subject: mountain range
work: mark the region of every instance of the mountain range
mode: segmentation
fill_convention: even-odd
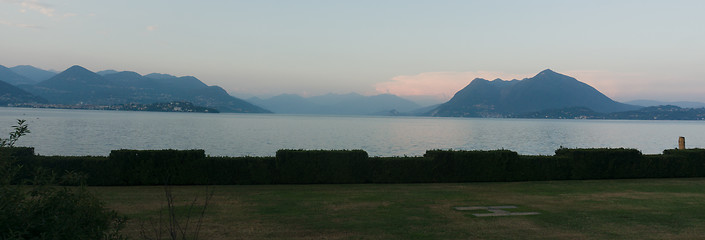
[[[0,67],[0,81],[10,82],[25,91],[40,98],[31,102],[70,105],[84,104],[89,105],[112,105],[133,103],[148,104],[163,102],[183,101],[190,102],[199,106],[213,108],[223,112],[264,113],[270,112],[243,100],[229,95],[225,90],[217,86],[209,86],[192,76],[178,77],[162,74],[152,74],[143,76],[137,73],[128,71],[118,72],[109,72],[101,75],[88,70],[80,66],[75,65],[44,80],[32,84],[33,80],[26,76],[22,76],[4,67]],[[39,80],[38,71],[25,67]],[[45,73],[44,77],[50,75]]]
[[[303,97],[299,95],[291,94],[284,94],[265,99],[254,97],[246,100],[277,113],[290,114],[317,114],[340,115],[397,115],[398,113],[409,112],[422,107],[413,102],[391,94],[383,94],[371,96],[364,96],[356,93],[340,94],[334,94],[329,94],[310,97]]]
[[[14,67],[9,68],[14,72],[30,80],[30,81],[25,84],[35,84],[42,81],[46,80],[59,73],[55,71],[51,71],[40,69],[30,65],[19,65]]]
[[[6,82],[0,81],[0,105],[4,105],[6,106],[11,104],[20,103],[49,103],[46,99],[36,96]]]
[[[423,107],[412,101],[390,94],[364,96],[356,93],[342,94],[330,94],[308,97],[292,94],[284,94],[265,99],[254,97],[246,101],[230,95],[223,89],[217,86],[209,86],[193,76],[179,77],[167,74],[154,73],[143,75],[134,72],[109,70],[93,72],[76,65],[58,73],[24,65],[8,68],[0,65],[0,105],[35,104],[46,104],[74,106],[137,104],[147,104],[171,102],[187,102],[225,112],[263,113],[272,111],[276,113],[295,114],[370,115],[402,115],[452,117],[529,117],[580,118],[584,117],[603,118],[618,118],[624,116],[673,117],[677,111],[679,118],[700,118],[699,111],[681,110],[661,107],[638,113],[629,112],[646,106],[675,105],[685,108],[705,108],[705,103],[689,102],[662,102],[646,100],[631,101],[627,104],[614,101],[594,88],[571,77],[547,69],[530,78],[509,80],[496,79],[491,81],[479,78],[474,79],[464,88],[460,90],[447,102],[434,106]]]
[[[425,115],[448,117],[502,117],[539,111],[577,107],[584,107],[594,111],[606,113],[635,110],[641,107],[617,102],[611,99],[592,87],[571,77],[546,69],[533,77],[520,80],[513,80],[507,81],[500,79],[491,81],[479,78],[474,79],[466,87],[459,91],[447,102],[430,111]]]
[[[677,106],[683,108],[701,108],[705,107],[705,103],[701,102],[687,101],[673,101],[671,102],[667,101],[645,100],[631,100],[633,101],[628,101],[624,103],[640,106],[646,107],[657,106],[664,106],[668,105]]]

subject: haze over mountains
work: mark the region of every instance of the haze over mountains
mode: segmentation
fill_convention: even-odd
[[[20,103],[82,105],[152,104],[160,102],[185,101],[200,106],[214,108],[222,112],[264,113],[269,112],[289,114],[368,115],[411,115],[453,117],[520,117],[545,115],[556,116],[562,114],[569,116],[592,112],[592,116],[635,110],[645,106],[672,105],[688,108],[705,107],[705,103],[689,102],[662,102],[646,100],[633,101],[627,104],[614,101],[592,87],[573,78],[547,69],[530,78],[508,81],[497,79],[491,81],[479,78],[473,80],[464,88],[459,91],[448,102],[435,106],[422,106],[409,100],[390,94],[364,96],[356,93],[342,94],[330,94],[308,97],[292,94],[283,94],[265,99],[254,97],[246,101],[229,95],[225,90],[217,86],[209,86],[194,77],[189,76],[179,77],[167,74],[154,73],[143,75],[134,72],[109,70],[93,72],[79,66],[73,66],[60,73],[44,70],[27,65],[8,68],[0,65],[0,105],[11,105]]]
[[[71,105],[83,104],[88,105],[111,105],[133,103],[151,104],[159,102],[186,101],[201,106],[214,108],[224,112],[265,113],[269,111],[232,96],[218,86],[209,86],[192,76],[179,77],[157,74],[155,78],[140,75],[134,72],[116,72],[103,75],[98,74],[77,65],[69,68],[44,80],[31,84],[32,80],[23,76],[18,77],[0,69],[0,81],[10,80],[23,90],[47,101],[32,101],[32,102]],[[42,72],[30,68],[23,68],[36,76]]]
[[[431,116],[456,117],[502,117],[532,112],[575,107],[585,107],[597,112],[615,112],[633,110],[641,107],[621,103],[614,101],[587,84],[580,82],[574,78],[547,69],[530,78],[507,81],[499,79],[491,81],[479,78],[475,79],[463,89],[456,93],[452,99],[427,114]]]
[[[17,103],[49,103],[46,99],[33,95],[23,90],[8,83],[0,81],[0,105],[5,105]]]
[[[284,94],[265,99],[255,97],[246,100],[268,109],[276,113],[293,114],[318,114],[341,115],[397,115],[403,113],[410,112],[421,107],[421,106],[411,101],[389,94],[385,94],[370,96],[365,96],[355,93],[347,94],[329,94],[305,98],[301,96],[293,94]]]
[[[0,65],[0,81],[2,81],[8,84],[14,85],[31,84],[38,82],[28,78],[19,74],[12,69]]]
[[[27,65],[20,65],[13,67],[9,68],[14,72],[32,81],[28,84],[34,84],[48,79],[59,73],[55,71],[50,71],[37,68],[33,66]]]
[[[701,102],[685,101],[666,101],[646,100],[631,100],[633,101],[629,101],[625,102],[625,103],[633,105],[642,106],[644,107],[657,106],[669,105],[676,106],[683,108],[703,108],[705,107],[705,103]]]

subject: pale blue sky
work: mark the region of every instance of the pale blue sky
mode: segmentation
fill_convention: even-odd
[[[477,76],[512,78],[530,77],[547,68],[578,78],[617,100],[649,99],[705,101],[705,1],[409,1],[283,1],[176,1],[0,0],[0,64],[8,67],[27,64],[46,69],[62,70],[76,64],[94,71],[109,69],[135,71],[142,74],[154,72],[195,76],[210,85],[219,85],[237,96],[291,93],[314,95],[332,92],[339,93],[356,92],[367,94],[390,92],[402,95],[435,95],[447,98]]]

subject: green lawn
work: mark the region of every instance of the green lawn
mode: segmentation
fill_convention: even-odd
[[[200,239],[699,239],[705,239],[705,179],[648,179],[626,180],[562,181],[497,183],[365,185],[273,185],[251,186],[211,186],[214,196],[207,210]],[[130,218],[126,234],[136,237],[141,225],[150,230],[150,219],[154,221],[165,204],[163,187],[91,187],[107,205]],[[489,213],[485,211],[458,211],[453,207],[466,206],[493,206],[512,205],[519,208],[508,210],[514,212],[540,212],[540,215],[526,216],[477,217],[472,213]],[[199,195],[198,203],[202,203],[206,190],[206,186],[175,186],[173,191],[179,206],[177,213],[187,213],[187,205]]]

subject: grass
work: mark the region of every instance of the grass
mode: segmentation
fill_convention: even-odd
[[[705,178],[692,179],[654,179],[494,183],[363,185],[283,185],[219,186],[209,187],[215,192],[205,216],[201,239],[701,239],[705,238],[705,188]],[[165,205],[163,187],[91,187],[110,207],[130,218],[125,233],[136,238],[141,223],[155,218]],[[493,206],[512,205],[519,207],[508,211],[542,213],[534,216],[477,217],[471,214],[484,211],[456,211],[455,206]],[[172,188],[178,205],[187,206],[198,196],[200,204],[206,194],[206,186],[177,186]],[[179,213],[187,212],[186,207],[180,207]]]

